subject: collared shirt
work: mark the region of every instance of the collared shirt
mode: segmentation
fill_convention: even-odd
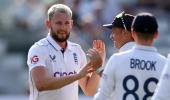
[[[161,77],[156,89],[154,94],[152,98],[152,100],[169,100],[170,96],[170,84],[169,86],[170,82],[170,53],[169,53],[167,61],[165,66],[161,75]]]
[[[69,75],[76,74],[80,69],[82,67],[87,63],[86,56],[80,45],[67,41],[67,47],[64,51],[64,53],[61,52],[61,48],[49,34],[46,38],[42,39],[34,44],[30,49],[28,54],[28,58],[27,63],[29,67],[29,75],[30,95],[30,100],[78,100],[78,81],[76,81],[62,88],[53,90],[39,92],[36,88],[30,73],[32,69],[38,66],[42,66],[48,69],[50,75],[54,77],[61,77]]]
[[[132,49],[132,48],[135,44],[135,42],[128,42],[122,46],[119,50],[119,52],[124,52],[124,51]]]
[[[95,94],[94,100],[150,100],[159,78],[164,65],[165,65],[166,58],[158,53],[156,49],[153,47],[139,45],[135,45],[132,49],[127,51],[114,54],[111,57],[106,65],[102,76],[100,89],[99,90],[96,95]]]

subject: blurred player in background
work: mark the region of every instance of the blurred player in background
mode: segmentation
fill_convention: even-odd
[[[69,38],[70,32],[73,26],[72,13],[71,9],[67,6],[62,4],[57,4],[50,7],[48,11],[48,18],[45,25],[49,28],[49,32],[46,38],[42,39],[34,44],[29,50],[27,63],[29,67],[29,73],[30,95],[30,100],[78,100],[78,83],[86,95],[91,96],[95,94],[99,82],[100,76],[95,72],[97,68],[99,68],[102,64],[105,52],[105,44],[100,40],[95,40],[93,43],[93,48],[88,50],[88,53],[90,60],[87,64],[86,56],[80,45],[71,42],[67,40]]]
[[[170,53],[169,53],[167,62],[166,62],[165,66],[161,75],[161,77],[158,84],[154,94],[152,98],[152,100],[169,100],[170,98]]]
[[[94,100],[150,100],[159,78],[164,65],[165,65],[166,58],[158,53],[156,49],[152,46],[155,39],[157,38],[158,34],[158,26],[157,22],[155,18],[152,14],[148,13],[139,13],[135,18],[132,24],[132,35],[136,43],[136,44],[132,49],[127,51],[114,54],[111,57],[108,62],[102,76],[101,82],[101,86],[94,98]]]

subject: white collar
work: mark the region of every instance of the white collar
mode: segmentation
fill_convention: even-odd
[[[146,51],[157,52],[157,49],[156,48],[152,46],[148,46],[136,44],[133,48],[134,49]]]
[[[121,52],[131,49],[135,44],[135,42],[128,42],[122,46],[119,50],[119,52]]]
[[[49,34],[46,38],[48,42],[49,42],[51,46],[55,48],[57,50],[61,50],[62,49],[54,39],[53,39]],[[71,50],[71,44],[68,40],[67,42],[67,48],[65,49]]]

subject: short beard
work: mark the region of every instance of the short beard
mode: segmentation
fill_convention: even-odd
[[[70,35],[70,32],[67,34],[65,38],[60,38],[51,28],[51,35],[53,39],[57,42],[63,42],[67,41]]]

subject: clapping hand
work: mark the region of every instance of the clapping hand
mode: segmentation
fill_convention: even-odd
[[[101,40],[94,40],[93,43],[93,48],[97,49],[97,50],[102,58],[103,62],[103,64],[104,64],[106,56],[105,45],[105,43]]]
[[[94,70],[95,70],[102,66],[103,63],[105,59],[106,54],[105,51],[105,45],[103,41],[101,40],[94,40],[93,43],[93,48],[88,50],[87,56],[88,55],[90,59],[90,63],[93,69]]]

